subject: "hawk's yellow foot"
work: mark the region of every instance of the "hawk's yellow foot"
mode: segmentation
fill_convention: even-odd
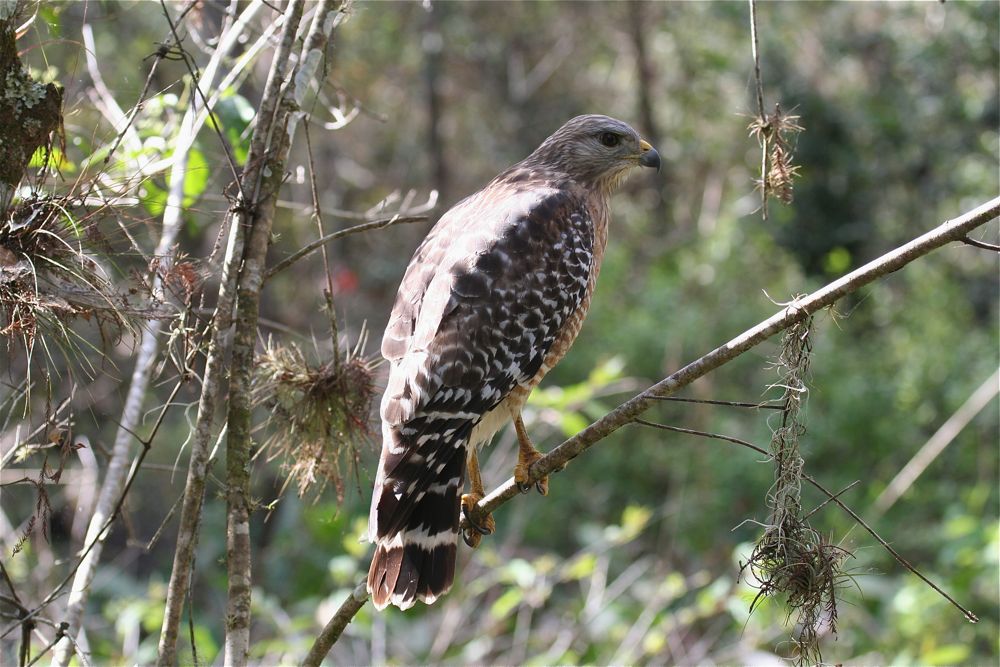
[[[531,488],[528,483],[530,467],[544,455],[535,448],[528,436],[519,412],[513,420],[519,444],[518,461],[514,469],[514,478],[519,490],[524,494]],[[535,482],[535,488],[543,496],[548,495],[548,477],[546,476]]]
[[[480,543],[483,535],[489,535],[495,533],[495,521],[491,515],[482,511],[478,506],[478,502],[485,496],[485,490],[482,482],[477,453],[473,449],[467,463],[471,489],[470,493],[461,495],[461,503],[462,513],[470,527],[463,531],[463,539],[470,548],[476,548]]]
[[[492,535],[495,531],[495,521],[491,515],[483,512],[478,506],[478,502],[483,498],[483,494],[470,493],[462,495],[461,499],[462,513],[469,525],[463,532],[463,539],[468,546],[472,548],[478,547],[484,535]]]

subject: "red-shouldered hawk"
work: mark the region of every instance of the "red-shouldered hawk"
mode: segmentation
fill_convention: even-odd
[[[485,495],[476,453],[509,419],[514,421],[520,445],[514,479],[523,486],[530,465],[541,456],[528,438],[519,414],[529,393],[570,348],[587,312],[604,253],[610,216],[609,197],[633,166],[660,167],[660,155],[626,123],[601,115],[583,115],[568,121],[527,158],[497,176],[485,188],[459,202],[440,219],[416,251],[404,275],[382,343],[382,353],[390,363],[389,378],[381,404],[383,444],[369,518],[369,539],[377,545],[366,585],[378,610],[392,604],[406,610],[418,599],[430,604],[450,588],[453,583],[461,512],[479,530],[464,536],[471,547],[494,529],[493,518],[479,516],[474,505]],[[468,470],[471,492],[459,497]],[[547,493],[547,479],[537,484],[541,493]]]

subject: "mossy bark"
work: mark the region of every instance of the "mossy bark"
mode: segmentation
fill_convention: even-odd
[[[23,66],[17,53],[15,32],[18,18],[16,14],[12,16],[0,17],[0,215],[4,214],[9,207],[16,189],[23,177],[31,157],[39,147],[46,145],[51,134],[62,127],[62,89],[53,84],[42,84],[33,80]]]

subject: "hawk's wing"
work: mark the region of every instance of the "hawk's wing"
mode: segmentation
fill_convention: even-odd
[[[382,418],[391,424],[401,424],[424,412],[449,410],[480,416],[497,405],[518,384],[533,379],[566,319],[579,308],[586,292],[593,258],[593,225],[584,199],[564,190],[546,188],[540,192],[525,188],[520,194],[508,193],[490,197],[485,191],[460,203],[444,217],[418,249],[405,274],[382,343],[382,353],[391,363],[390,377],[382,405]]]
[[[541,194],[525,187],[519,195],[512,192],[489,198],[487,190],[465,200],[446,214],[418,249],[405,274],[381,348],[391,363],[389,378],[381,406],[382,421],[392,429],[392,441],[384,441],[379,476],[383,487],[392,489],[378,511],[380,526],[370,526],[372,539],[397,531],[413,510],[413,500],[432,484],[461,483],[468,435],[484,414],[499,404],[518,383],[527,384],[535,376],[565,322],[581,305],[590,276],[593,257],[593,227],[585,200],[565,190],[545,189]],[[373,502],[372,524],[377,518]]]

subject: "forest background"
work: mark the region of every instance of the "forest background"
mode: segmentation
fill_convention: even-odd
[[[791,203],[769,202],[764,220],[758,188],[760,148],[746,129],[757,111],[747,3],[357,3],[335,33],[319,111],[292,145],[269,252],[272,264],[317,238],[310,179],[314,172],[326,232],[402,211],[428,219],[343,238],[328,245],[329,277],[317,252],[273,276],[261,294],[261,349],[296,346],[314,366],[333,356],[324,291],[332,283],[341,346],[373,359],[403,268],[437,215],[527,153],[565,120],[580,113],[604,113],[630,121],[664,156],[661,174],[636,173],[615,201],[611,240],[591,314],[573,350],[533,396],[524,416],[535,441],[547,450],[640,390],[773,313],[778,303],[810,291],[997,194],[1000,157],[1000,6],[996,3],[782,3],[758,7],[760,66],[767,111],[777,102],[805,128],[790,140],[798,175]],[[842,511],[829,504],[810,518],[817,531],[854,554],[845,562],[836,635],[823,631],[822,652],[831,663],[986,664],[997,662],[1000,601],[998,574],[998,260],[995,252],[955,243],[850,296],[815,317],[801,443],[808,473],[832,490],[853,486],[841,497],[909,561],[982,619],[976,625],[900,565]],[[758,454],[723,443],[629,425],[552,477],[550,495],[521,497],[497,512],[498,531],[475,552],[461,547],[456,588],[436,605],[403,613],[363,607],[329,656],[332,663],[769,663],[789,654],[793,631],[780,600],[753,604],[757,591],[740,571],[758,539],[774,471]],[[117,205],[94,216],[104,235],[130,234],[105,261],[121,278],[146,270],[164,212],[172,141],[192,94],[190,73],[178,58],[161,59],[126,141],[103,163],[120,132],[109,98],[128,113],[142,95],[154,52],[171,33],[160,2],[44,3],[16,47],[34,78],[64,86],[64,144],[53,151],[58,172],[25,183],[44,193],[77,192],[94,178]],[[62,580],[80,547],[124,402],[138,338],[102,336],[98,322],[77,318],[69,350],[37,348],[29,360],[20,339],[8,335],[0,380],[0,451],[22,451],[1,470],[0,556],[19,594],[33,607]],[[379,444],[376,438],[344,451],[336,483],[301,489],[279,449],[264,446],[252,464],[253,617],[251,659],[261,664],[300,663],[322,625],[368,569],[364,530]],[[96,662],[155,662],[198,386],[176,384],[176,368],[159,364],[140,433],[172,398],[106,544],[86,602],[81,642]],[[185,171],[183,224],[176,245],[210,296],[218,284],[216,248],[233,178],[216,131],[207,126],[198,134]],[[209,482],[179,660],[213,662],[221,656],[226,603],[224,461]],[[754,403],[776,398],[775,339],[689,387],[685,397]],[[774,425],[766,410],[665,402],[647,416],[658,422],[738,437],[766,447]],[[245,158],[271,55],[269,47],[222,96],[216,114],[238,162]],[[48,450],[24,440],[54,409],[84,447],[65,458],[61,478],[34,485]],[[189,56],[203,68],[229,4],[205,2],[178,22]],[[916,454],[984,386],[980,408],[947,433],[943,451],[890,497],[884,492]],[[486,453],[486,487],[503,483],[514,465],[514,436],[505,432]],[[0,639],[0,663],[17,664],[17,632]],[[261,446],[276,428],[263,404],[254,415]],[[248,45],[275,21],[267,7],[249,25]],[[811,510],[825,499],[806,488],[802,505]],[[996,243],[996,222],[975,237]],[[184,5],[169,2],[165,9],[175,20]],[[4,607],[3,631],[17,618]],[[58,623],[61,597],[47,613]],[[40,485],[52,510],[42,511]]]

